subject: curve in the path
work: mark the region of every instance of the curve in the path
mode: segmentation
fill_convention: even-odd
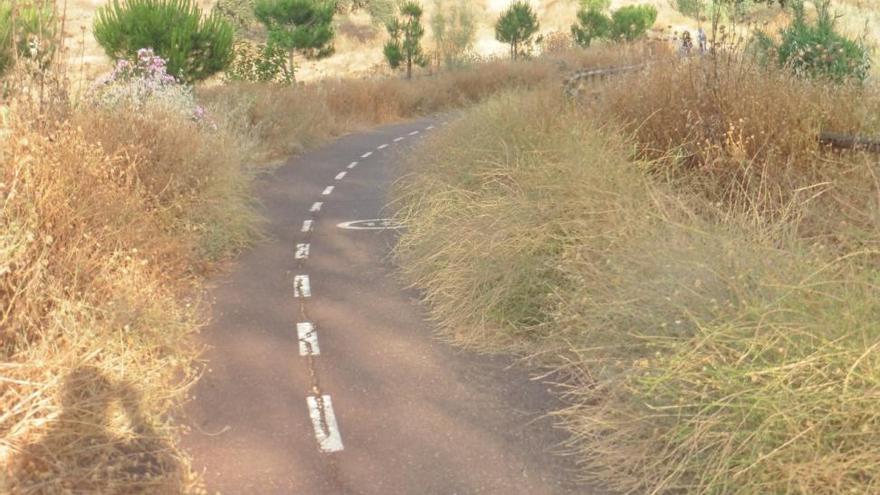
[[[241,494],[423,495],[517,494],[548,495],[597,492],[572,485],[573,467],[569,460],[553,454],[562,439],[543,416],[556,404],[542,383],[532,381],[505,359],[464,354],[436,341],[414,294],[401,288],[387,259],[397,226],[383,224],[383,210],[398,158],[442,122],[423,120],[342,138],[328,147],[297,157],[257,183],[268,221],[268,239],[246,253],[212,290],[215,320],[203,333],[209,370],[199,383],[187,411],[192,430],[183,443],[204,475],[210,493]]]

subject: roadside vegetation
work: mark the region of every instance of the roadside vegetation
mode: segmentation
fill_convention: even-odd
[[[77,69],[64,63],[59,24],[64,18],[51,2],[17,3],[14,10],[0,10],[0,61],[0,369],[0,492],[20,494],[67,493],[202,493],[200,478],[177,443],[184,427],[177,419],[189,389],[201,372],[196,334],[211,316],[201,297],[204,278],[259,236],[260,219],[251,196],[251,181],[269,163],[324,142],[340,133],[425,114],[464,108],[500,92],[558,81],[560,66],[609,65],[619,58],[618,52],[576,53],[528,63],[492,62],[409,82],[399,79],[330,81],[294,86],[290,54],[307,56],[331,45],[319,32],[308,45],[299,42],[297,19],[278,13],[279,4],[269,4],[253,18],[266,21],[268,38],[248,59],[242,59],[231,36],[235,25],[217,14],[201,13],[192,3],[161,0],[121,0],[107,5],[97,20],[97,35],[117,64],[112,72],[84,87],[72,86],[67,76]],[[458,57],[469,36],[454,34],[465,20],[454,19],[449,59]],[[168,44],[160,20],[188,18],[173,35],[185,42]],[[198,81],[225,71],[221,84],[195,86]],[[639,59],[643,53],[634,49],[626,56]]]
[[[768,64],[752,52],[726,51],[703,57],[656,57],[645,71],[597,83],[578,99],[566,99],[556,86],[504,93],[469,111],[412,157],[395,193],[400,220],[408,226],[394,254],[408,281],[422,290],[433,317],[450,341],[483,352],[513,352],[554,371],[568,406],[556,415],[573,435],[569,446],[582,462],[584,476],[621,493],[791,493],[814,494],[873,493],[880,490],[880,417],[877,412],[880,366],[878,233],[880,213],[877,155],[857,150],[831,150],[817,140],[822,130],[874,137],[880,133],[880,90],[853,65],[842,76],[822,70],[798,70],[797,64]],[[847,57],[846,49],[814,60],[837,70],[835,56]],[[814,39],[798,48],[806,54],[825,42]],[[825,29],[824,41],[839,36]]]
[[[117,0],[100,9],[93,33],[115,64],[113,72],[83,87],[71,85],[61,30],[63,10],[49,0],[31,0],[0,7],[0,493],[201,493],[200,481],[177,442],[183,427],[175,418],[200,370],[195,335],[211,316],[201,298],[204,278],[259,237],[259,215],[252,201],[251,182],[266,166],[346,132],[426,114],[465,109],[465,117],[441,137],[415,160],[398,191],[402,216],[409,226],[396,254],[410,280],[421,287],[449,338],[476,349],[515,351],[564,372],[571,407],[558,415],[569,427],[588,474],[625,493],[875,492],[877,419],[872,403],[876,385],[876,235],[878,184],[872,155],[830,151],[817,144],[817,132],[877,133],[880,96],[868,77],[867,44],[838,35],[832,18],[797,16],[792,27],[757,38],[747,57],[738,51],[695,60],[673,58],[663,46],[638,43],[657,18],[651,8],[587,4],[574,22],[598,48],[537,54],[539,19],[527,3],[515,2],[497,19],[497,38],[511,45],[511,60],[473,62],[474,14],[465,2],[443,1],[449,12],[425,18],[418,2],[397,9],[390,1],[227,0],[205,13],[189,0]],[[387,61],[413,77],[294,84],[297,60],[327,57],[334,50],[334,14],[365,8],[388,30]],[[654,61],[644,73],[620,78],[573,101],[563,99],[561,79],[571,71]],[[410,72],[431,61],[438,73]],[[431,28],[433,47],[421,37]]]

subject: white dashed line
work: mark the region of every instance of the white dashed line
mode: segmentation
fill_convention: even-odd
[[[312,229],[313,224],[313,220],[305,220],[302,225],[301,232],[310,232]]]
[[[311,356],[320,355],[320,350],[317,337],[317,332],[312,323],[308,322],[301,323],[297,323],[297,331],[299,343],[300,356]]]
[[[358,162],[356,161],[351,163],[346,167],[349,169],[354,169],[358,164]]]
[[[294,296],[297,298],[307,298],[311,297],[310,283],[308,275],[296,275],[294,279]]]
[[[321,194],[326,196],[329,195],[333,192],[334,188],[334,186],[327,186]]]
[[[415,131],[413,131],[409,133],[410,136],[414,136],[419,134],[421,132],[417,130]]]
[[[315,202],[311,207],[309,211],[312,212],[318,212],[321,210],[323,203],[321,202]]]
[[[426,130],[431,130],[435,129],[435,126],[433,125],[428,125],[430,126],[426,127]]]
[[[312,396],[307,397],[307,402],[316,437],[321,451],[325,453],[330,453],[343,450],[343,445],[341,440],[341,436],[332,406],[331,397],[323,394],[320,398]],[[323,422],[322,419],[322,410],[323,412]]]
[[[394,139],[394,143],[395,141],[396,143],[404,140],[406,138],[404,137],[399,137]]]
[[[388,147],[390,145],[386,144],[383,144],[377,147],[378,150],[382,150]]]
[[[310,252],[310,245],[307,243],[301,243],[297,244],[295,254],[295,259],[308,259]]]
[[[362,155],[361,154],[361,158],[368,158],[374,153],[371,151],[369,152],[367,152]]]
[[[335,180],[339,181],[345,177],[346,173],[344,170],[343,172],[341,172],[335,176]]]

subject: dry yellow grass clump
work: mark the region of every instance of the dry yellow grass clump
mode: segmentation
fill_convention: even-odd
[[[880,415],[876,407],[880,385],[880,332],[876,323],[880,308],[876,242],[880,187],[875,179],[876,156],[820,150],[814,133],[828,125],[847,132],[872,129],[876,92],[871,88],[836,88],[735,65],[716,67],[725,73],[718,87],[707,81],[707,67],[691,63],[654,69],[647,74],[607,84],[605,96],[584,106],[564,101],[558,88],[505,94],[468,113],[414,156],[397,192],[401,219],[408,227],[395,253],[408,279],[421,288],[445,334],[459,343],[487,351],[516,350],[564,373],[570,407],[558,414],[573,434],[571,446],[583,461],[584,475],[623,493],[793,493],[812,494],[873,493],[880,490]]]
[[[180,426],[172,419],[196,373],[192,365],[197,352],[191,337],[203,320],[195,294],[202,264],[241,247],[252,233],[254,217],[246,203],[247,181],[242,171],[238,139],[221,131],[209,131],[175,113],[154,109],[120,109],[112,114],[86,106],[70,110],[62,99],[43,102],[52,114],[38,113],[30,97],[11,102],[11,120],[0,151],[0,390],[0,493],[174,493],[198,491],[198,477],[190,470],[187,458],[175,445]]]

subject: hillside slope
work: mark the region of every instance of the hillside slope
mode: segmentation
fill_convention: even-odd
[[[381,51],[385,36],[384,30],[362,12],[337,17],[336,53],[329,58],[316,62],[304,62],[299,69],[298,79],[304,81],[330,77],[366,77],[386,72]],[[74,72],[90,79],[110,69],[110,62],[92,36],[91,27],[96,9],[108,0],[68,0],[67,10],[68,18],[66,25],[67,45]],[[837,8],[843,16],[840,21],[846,31],[854,35],[866,33],[875,41],[880,39],[880,0],[837,0]],[[476,54],[483,57],[506,54],[506,48],[494,39],[494,22],[500,12],[509,4],[509,0],[474,0],[478,23],[477,38],[474,47]],[[576,0],[531,0],[539,15],[542,33],[568,32],[578,6]],[[613,0],[612,8],[637,3],[654,5],[660,11],[656,27],[667,32],[695,27],[695,22],[676,11],[669,0]],[[756,23],[772,22],[778,8],[754,17]],[[428,19],[436,9],[434,0],[423,1]],[[210,8],[217,0],[199,0],[203,7]],[[430,29],[428,29],[428,43],[430,47]]]

